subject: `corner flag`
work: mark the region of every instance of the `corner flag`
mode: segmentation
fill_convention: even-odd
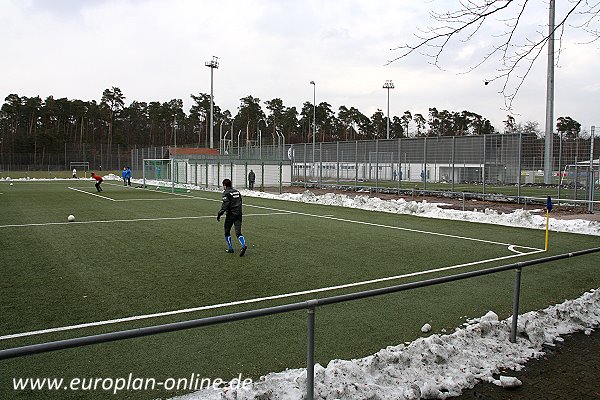
[[[546,207],[548,212],[552,211],[552,201],[550,196],[547,196],[547,202]]]

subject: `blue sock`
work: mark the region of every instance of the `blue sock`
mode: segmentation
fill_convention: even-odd
[[[244,247],[246,246],[245,241],[245,239],[243,235],[239,235],[241,236],[238,236],[238,240],[239,240],[243,248]]]
[[[226,236],[225,238],[227,242],[229,249],[229,250],[233,250],[232,241],[231,236]]]

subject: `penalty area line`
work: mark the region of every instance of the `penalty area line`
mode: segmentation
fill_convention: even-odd
[[[0,336],[0,341],[45,334],[101,326],[156,318],[202,311],[224,308],[233,306],[250,304],[274,300],[294,297],[361,286],[388,281],[430,274],[440,272],[497,261],[539,253],[545,250],[537,250],[527,253],[513,254],[506,256],[455,265],[393,276],[326,287],[282,294],[268,296],[236,301],[184,309],[114,319],[46,329],[5,335]]]
[[[83,193],[89,195],[95,196],[103,199],[113,201],[117,201],[117,200],[104,196],[96,194],[97,193],[91,193],[86,191],[71,187],[68,187],[68,189]]]

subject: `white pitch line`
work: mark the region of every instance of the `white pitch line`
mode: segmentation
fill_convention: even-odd
[[[460,236],[435,232],[419,230],[373,223],[347,219],[334,217],[331,215],[322,215],[299,212],[249,204],[244,204],[244,206],[293,214],[319,218],[329,219],[339,221],[386,228],[433,235],[480,242],[492,244],[496,244],[508,247],[513,246],[536,251],[540,250],[542,249],[537,248],[512,244],[481,239]],[[222,200],[193,196],[194,198],[208,201],[219,202]]]
[[[109,200],[116,202],[142,201],[166,201],[177,200],[192,199],[196,199],[197,197],[190,195],[185,195],[181,194],[171,193],[157,192],[159,193],[170,194],[184,197],[184,199],[176,198],[154,198],[148,199],[150,198],[144,199],[115,199],[108,197],[105,195],[98,195],[84,190],[80,190],[76,188],[72,187],[68,187],[68,189],[78,191],[87,194],[93,195]],[[120,187],[122,185],[111,184],[107,185]],[[146,189],[150,191],[152,190]]]
[[[97,193],[92,193],[82,190],[71,187],[68,187],[68,189],[74,190],[82,193],[98,197],[108,200],[113,201],[117,201],[113,199],[105,196],[96,194]]]
[[[291,214],[296,214],[339,221],[353,223],[370,226],[386,228],[412,232],[432,235],[452,238],[479,242],[484,243],[501,245],[508,247],[512,246],[535,251],[543,251],[542,249],[508,243],[499,242],[455,235],[436,232],[426,231],[409,228],[400,227],[380,224],[334,217],[323,215],[319,215],[300,212],[290,211],[267,207],[251,205],[247,205],[251,207],[281,212],[287,212]]]
[[[543,251],[543,249],[507,243],[499,242],[487,240],[442,233],[392,226],[367,222],[334,217],[329,215],[322,215],[286,210],[269,207],[260,206],[248,204],[244,204],[245,206],[274,211],[319,218],[334,220],[342,222],[354,223],[364,225],[378,227],[393,229],[411,232],[433,235],[458,239],[474,241],[484,243],[502,245],[510,248],[511,246],[536,251]],[[220,202],[222,200],[192,196],[198,199],[216,202]],[[511,251],[515,251],[514,249],[510,249]]]
[[[528,253],[516,254],[485,260],[476,261],[452,266],[442,267],[434,269],[375,279],[308,290],[236,301],[184,309],[121,318],[73,325],[19,333],[5,335],[0,337],[0,341],[50,333],[114,324],[181,314],[248,304],[293,297],[360,286],[393,280],[423,275],[471,266],[496,261],[534,254],[545,250],[538,250]]]
[[[116,223],[131,222],[150,221],[173,220],[198,219],[216,218],[215,214],[210,216],[196,216],[174,217],[146,218],[129,219],[107,220],[82,221],[64,222],[39,223],[4,225],[0,225],[0,228],[21,227],[41,226],[62,225],[88,224],[103,223]],[[249,214],[244,214],[244,217],[255,216],[287,215],[289,213],[281,212],[277,212],[273,213]]]

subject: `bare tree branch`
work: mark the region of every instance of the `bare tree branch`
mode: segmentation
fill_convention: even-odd
[[[496,74],[484,81],[486,85],[495,81],[503,81],[502,87],[499,93],[503,95],[506,109],[512,112],[512,103],[531,71],[534,63],[539,58],[553,33],[558,45],[556,63],[558,64],[562,53],[566,27],[584,31],[591,39],[585,43],[591,43],[600,39],[600,31],[596,26],[600,21],[600,1],[580,0],[567,0],[569,5],[557,20],[553,32],[548,34],[548,29],[523,34],[520,30],[524,29],[527,14],[535,10],[530,0],[459,0],[458,10],[441,12],[430,11],[430,17],[433,21],[433,25],[419,31],[416,35],[416,44],[406,44],[390,49],[401,54],[385,63],[389,65],[416,53],[429,59],[429,63],[442,70],[442,54],[449,51],[452,42],[467,43],[474,40],[477,35],[484,35],[483,31],[489,23],[500,22],[506,26],[503,33],[495,35],[488,35],[488,39],[499,41],[476,62],[460,74],[470,73],[485,64],[497,62]],[[502,18],[503,14],[512,13],[514,17]]]

